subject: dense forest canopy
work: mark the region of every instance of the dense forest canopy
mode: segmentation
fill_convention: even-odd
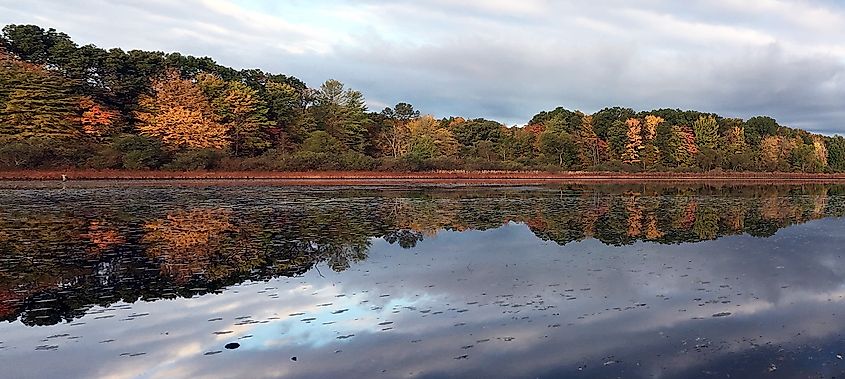
[[[590,114],[561,107],[536,114],[525,127],[509,127],[493,120],[456,117],[438,118],[422,113],[404,101],[376,113],[366,107],[363,94],[332,78],[314,89],[295,77],[252,69],[237,70],[217,64],[213,59],[170,53],[100,48],[93,45],[78,46],[67,34],[33,25],[7,25],[0,36],[0,169],[62,168],[199,170],[204,169],[251,170],[320,170],[534,169],[553,170],[699,171],[703,170],[834,172],[845,171],[845,137],[829,137],[780,125],[772,117],[728,118],[711,113],[673,109],[640,111],[615,106]]]

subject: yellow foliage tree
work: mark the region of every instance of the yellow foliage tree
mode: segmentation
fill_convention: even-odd
[[[145,95],[139,99],[140,110],[135,113],[139,121],[138,128],[141,134],[161,139],[167,145],[182,148],[216,148],[220,149],[228,147],[227,127],[217,122],[214,113],[208,100],[197,85],[191,81],[182,79],[176,71],[170,70],[160,79],[154,80],[152,84],[153,96]]]
[[[771,171],[788,169],[787,159],[794,148],[802,143],[800,138],[794,139],[785,138],[781,136],[768,136],[762,139],[760,146],[762,163],[767,170]]]
[[[657,163],[660,159],[660,149],[654,144],[654,140],[657,134],[657,127],[666,120],[658,116],[650,115],[645,116],[644,129],[644,136],[645,141],[642,154],[643,166],[651,166]]]
[[[652,141],[655,137],[657,132],[657,128],[661,123],[665,121],[662,117],[651,115],[647,115],[645,118],[645,137],[646,141]]]
[[[427,149],[426,144],[432,143],[436,151],[431,152],[432,155],[449,156],[453,156],[457,154],[459,147],[459,143],[455,138],[452,132],[447,128],[441,127],[440,123],[430,115],[426,115],[408,123],[406,127],[409,135],[407,151],[425,149]]]
[[[624,162],[629,163],[635,163],[640,162],[640,151],[643,147],[642,142],[641,129],[641,123],[639,119],[631,118],[626,121],[628,142],[625,147],[625,150],[622,157]]]
[[[746,149],[747,144],[746,144],[744,128],[740,126],[734,126],[726,131],[724,139],[726,140],[724,144],[726,147],[728,152],[736,154],[740,153]]]
[[[828,164],[828,152],[824,141],[821,137],[816,135],[812,137],[813,143],[814,153],[815,157],[822,167],[826,167]]]

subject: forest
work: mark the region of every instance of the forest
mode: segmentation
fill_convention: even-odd
[[[67,34],[33,25],[6,25],[0,36],[0,170],[61,169],[287,171],[331,170],[372,171],[481,170],[608,171],[643,172],[766,171],[771,172],[845,172],[845,137],[820,135],[782,125],[769,116],[755,116],[746,120],[691,110],[667,109],[640,111],[622,107],[608,107],[591,114],[562,107],[537,113],[525,126],[509,126],[493,120],[455,116],[434,117],[403,101],[380,111],[368,110],[363,94],[332,78],[314,88],[293,76],[265,72],[258,69],[234,69],[217,64],[212,58],[169,53],[78,45]]]

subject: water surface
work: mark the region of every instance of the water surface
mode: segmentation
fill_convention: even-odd
[[[501,188],[319,188],[234,185],[221,186],[114,183],[3,183],[0,190],[0,321],[0,361],[6,378],[92,378],[567,377],[841,377],[845,368],[845,268],[843,264],[845,188],[836,186],[589,186]]]

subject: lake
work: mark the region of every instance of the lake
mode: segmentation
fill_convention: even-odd
[[[628,185],[505,187],[291,187],[235,182],[211,185],[200,182],[4,182],[0,188],[0,376],[11,378],[336,378],[558,377],[589,378],[832,377],[845,375],[845,219],[845,187],[829,185],[737,186],[677,185]]]

